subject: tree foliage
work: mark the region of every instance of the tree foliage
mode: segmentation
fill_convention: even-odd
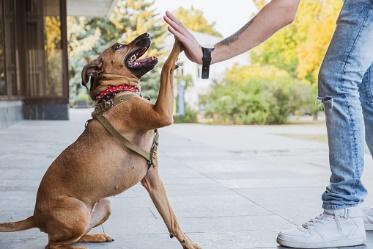
[[[299,63],[297,67],[297,74],[298,78],[304,78],[309,80],[312,82],[316,82],[319,69],[336,26],[336,20],[342,5],[342,0],[329,0],[327,1],[321,1],[317,4],[314,4],[313,1],[305,1],[304,6],[301,10],[300,15],[304,15],[308,18],[301,19],[299,16],[299,20],[301,28],[308,31],[297,48],[297,54]],[[310,13],[307,16],[306,13]]]
[[[236,65],[229,70],[223,80],[215,83],[208,93],[202,96],[200,102],[205,111],[206,116],[213,119],[213,122],[237,124],[280,124],[285,123],[291,114],[302,114],[312,112],[313,89],[309,82],[296,80],[288,73],[273,66],[238,66]]]
[[[153,41],[147,55],[156,56],[162,56],[162,47],[166,34],[166,29],[161,19],[156,12],[154,5],[154,1],[148,0],[123,0],[119,1],[110,18],[97,17],[93,18],[77,17],[69,17],[68,22],[69,39],[70,73],[70,96],[75,97],[82,91],[80,85],[80,73],[84,65],[90,60],[98,56],[101,52],[112,44],[116,42],[128,43],[142,33],[149,32]],[[158,66],[156,69],[150,72],[142,78],[142,89],[144,93],[154,99],[158,92],[160,71]]]
[[[223,80],[219,81],[207,94],[203,96],[201,102],[207,116],[218,122],[244,124],[260,124],[285,123],[290,115],[294,114],[298,115],[307,113],[315,115],[318,111],[319,106],[315,104],[317,91],[317,77],[318,71],[334,30],[337,17],[342,4],[341,0],[317,0],[313,1],[301,1],[295,22],[276,34],[271,38],[250,53],[252,66],[236,66],[228,70]],[[262,6],[268,1],[262,0],[256,0],[257,6]]]
[[[251,56],[252,63],[258,63],[262,65],[273,65],[281,69],[288,71],[290,75],[299,79],[306,79],[312,83],[316,83],[318,71],[326,51],[336,25],[336,20],[342,4],[342,0],[317,0],[313,1],[301,1],[295,22],[276,34],[266,42],[252,51]],[[263,1],[258,1],[258,5],[263,5]]]
[[[197,32],[203,33],[215,36],[222,37],[222,36],[215,28],[215,23],[209,23],[202,13],[204,12],[198,9],[197,9],[192,6],[190,9],[182,8],[184,7],[179,7],[175,13],[175,15],[186,27],[192,31]]]
[[[56,17],[50,16],[46,16],[45,19],[45,30],[47,31],[47,35],[45,35],[45,49],[49,55],[56,53],[56,50],[59,48],[61,40],[61,33],[60,24],[61,26],[60,20]]]

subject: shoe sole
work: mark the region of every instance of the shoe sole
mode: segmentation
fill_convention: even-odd
[[[367,231],[373,231],[373,224],[364,224],[366,232]]]
[[[320,248],[339,247],[343,247],[356,246],[364,244],[366,242],[366,238],[354,238],[343,240],[339,240],[327,242],[317,243],[308,243],[294,242],[283,240],[279,238],[277,238],[277,243],[281,245],[282,246],[293,248]]]

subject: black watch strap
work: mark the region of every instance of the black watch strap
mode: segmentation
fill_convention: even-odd
[[[202,47],[203,56],[202,59],[202,79],[208,79],[209,77],[210,66],[212,58],[211,57],[211,52],[215,49],[213,48],[208,48]]]

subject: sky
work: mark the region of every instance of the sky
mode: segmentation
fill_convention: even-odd
[[[180,6],[185,8],[189,8],[192,6],[203,11],[206,19],[210,22],[216,22],[215,28],[225,37],[229,36],[235,32],[246,23],[248,22],[254,13],[256,13],[256,9],[254,5],[251,0],[232,0],[228,1],[218,0],[156,0],[155,5],[159,12],[163,13],[167,10],[174,11]]]

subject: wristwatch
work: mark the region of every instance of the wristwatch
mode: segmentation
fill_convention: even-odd
[[[213,48],[208,48],[202,47],[203,56],[202,59],[202,79],[208,79],[209,77],[210,66],[212,58],[211,57],[211,52],[215,49]]]

